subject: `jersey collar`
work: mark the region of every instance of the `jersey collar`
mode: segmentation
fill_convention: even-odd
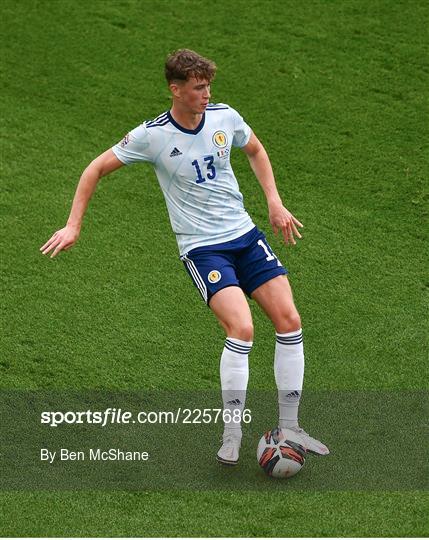
[[[201,120],[198,126],[194,129],[188,129],[183,127],[175,121],[173,117],[172,116],[170,111],[167,111],[167,116],[170,121],[176,128],[184,133],[189,134],[195,135],[199,133],[202,129],[204,127],[205,121],[205,113],[203,113]]]

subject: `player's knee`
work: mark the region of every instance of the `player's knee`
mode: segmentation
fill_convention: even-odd
[[[295,309],[294,311],[282,314],[282,315],[275,323],[276,332],[281,333],[286,333],[295,331],[301,329],[301,321],[299,313]]]
[[[229,338],[231,337],[245,341],[253,341],[254,330],[252,322],[237,322],[232,324],[228,325],[227,333]]]
[[[253,341],[254,334],[254,330],[253,325],[250,321],[250,323],[241,326],[240,330],[240,334],[243,336],[240,338],[244,341]]]

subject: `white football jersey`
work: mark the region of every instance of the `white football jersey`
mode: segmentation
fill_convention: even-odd
[[[157,177],[165,198],[172,227],[175,234],[181,256],[197,247],[225,242],[235,239],[249,231],[255,226],[243,205],[243,198],[230,163],[231,146],[244,147],[248,142],[252,131],[237,111],[225,104],[209,104],[197,128],[193,130],[184,128],[175,121],[169,111],[165,112],[152,121],[145,122],[128,133],[121,142],[115,145],[112,149],[117,158],[126,165],[147,160],[154,165]]]

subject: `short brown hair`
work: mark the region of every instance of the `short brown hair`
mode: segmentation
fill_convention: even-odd
[[[216,64],[212,61],[203,57],[194,51],[187,49],[179,49],[168,56],[165,65],[165,75],[168,83],[175,81],[186,81],[190,78],[203,79],[211,82],[215,76],[216,68]]]

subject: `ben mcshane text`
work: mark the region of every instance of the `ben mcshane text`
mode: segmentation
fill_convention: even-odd
[[[105,450],[99,449],[101,448],[74,451],[64,448],[54,451],[44,448],[40,449],[40,460],[45,461],[51,464],[56,460],[59,461],[83,461],[87,460],[92,461],[147,461],[150,457],[148,452],[144,451],[129,451],[116,448],[112,448]]]

